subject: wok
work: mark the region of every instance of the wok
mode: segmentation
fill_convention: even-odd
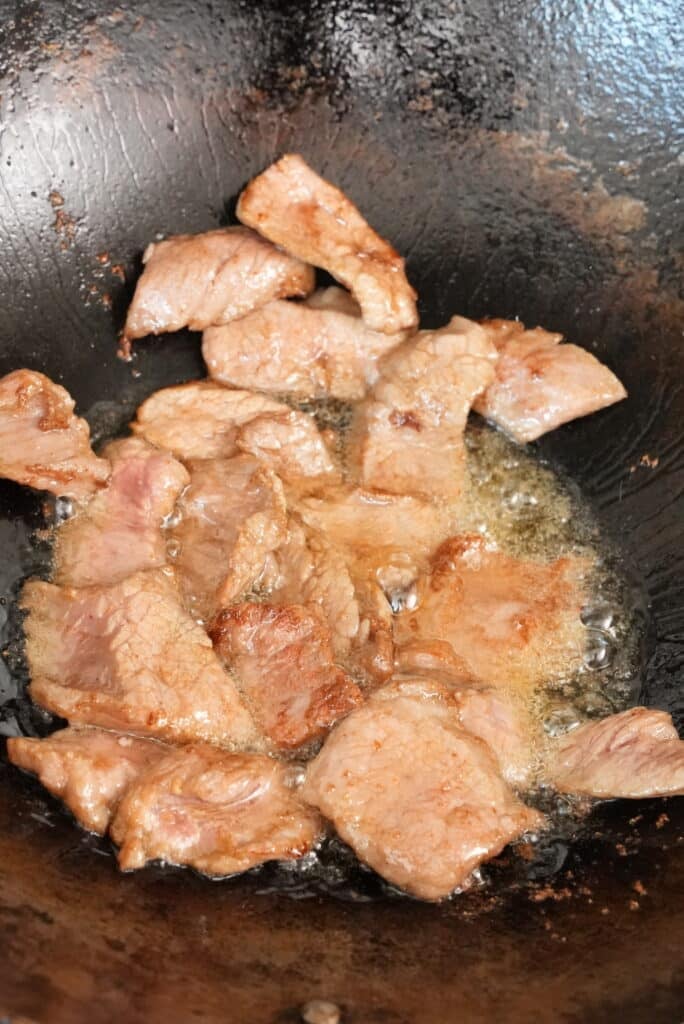
[[[139,344],[131,365],[116,358],[116,339],[145,245],[159,233],[200,231],[232,220],[235,197],[247,179],[285,151],[297,151],[352,195],[373,225],[405,254],[426,325],[440,325],[454,310],[471,317],[512,316],[562,332],[595,352],[621,375],[630,400],[557,431],[539,444],[540,454],[576,481],[643,588],[651,626],[638,682],[645,703],[669,710],[684,725],[684,404],[676,138],[681,129],[681,80],[675,77],[681,18],[675,0],[651,0],[628,5],[481,0],[470,5],[440,0],[328,3],[57,2],[2,3],[0,138],[0,373],[23,365],[42,370],[69,388],[99,437],[112,434],[151,390],[202,374],[197,338],[185,333]],[[382,893],[366,875],[342,892],[282,891],[283,878],[271,869],[217,884],[185,872],[152,868],[123,877],[105,845],[85,837],[32,780],[0,764],[0,1016],[49,1024],[295,1022],[306,999],[333,999],[353,1024],[444,1024],[451,1021],[675,1023],[684,1011],[682,800],[607,803],[594,811],[576,843],[550,842],[529,868],[498,860],[490,886],[436,907]],[[20,577],[45,567],[27,538],[41,520],[41,497],[4,482],[0,487],[0,530],[5,662],[1,662],[2,732],[46,730],[48,722],[26,706],[12,601]]]

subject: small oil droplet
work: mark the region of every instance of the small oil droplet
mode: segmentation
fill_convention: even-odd
[[[597,604],[595,605],[589,605],[582,609],[581,615],[581,619],[584,625],[595,629],[604,630],[609,630],[614,626],[615,618],[615,612],[608,604]]]
[[[174,538],[167,541],[166,548],[167,554],[170,559],[175,560],[180,556],[182,549],[182,543],[177,539]]]
[[[546,718],[544,722],[544,729],[547,734],[553,737],[557,737],[566,733],[580,724],[581,718],[580,714],[577,709],[571,705],[556,707]]]
[[[55,499],[54,506],[54,519],[55,525],[58,525],[70,518],[73,514],[74,510],[74,505],[72,499],[67,497],[59,497]]]
[[[180,523],[182,519],[182,513],[177,507],[163,519],[162,526],[165,529],[169,529],[177,527]]]
[[[517,490],[505,490],[502,495],[502,504],[509,510],[515,512],[523,512],[528,511],[538,505],[538,500],[536,496],[528,492]]]
[[[599,629],[587,628],[585,649],[583,660],[585,668],[589,671],[602,671],[610,667],[613,662],[616,653],[614,641],[607,633]]]

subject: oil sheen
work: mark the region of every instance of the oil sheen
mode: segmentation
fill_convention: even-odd
[[[587,603],[581,615],[585,628],[583,657],[569,669],[561,663],[543,687],[527,697],[547,736],[558,735],[586,720],[619,711],[637,701],[645,616],[638,586],[634,585],[619,551],[603,537],[593,512],[576,487],[539,458],[533,449],[522,448],[474,416],[465,434],[470,485],[452,513],[458,530],[478,532],[506,553],[524,559],[547,562],[566,555],[580,556],[593,566],[587,581]],[[49,575],[49,539],[38,500],[30,522],[0,523],[21,535],[16,549],[23,553],[5,580],[0,608],[5,649],[4,676],[0,676],[0,732],[42,735],[52,727],[52,718],[31,705],[25,693],[27,677],[22,658],[20,619],[13,611],[22,576]],[[357,861],[349,848],[334,838],[316,852],[293,864],[268,864],[247,874],[258,891],[278,891],[300,898],[326,893],[352,902],[403,897]],[[577,829],[586,804],[541,790],[530,797],[549,814],[551,827],[526,854],[524,870],[536,877],[551,877],[563,860],[559,855]],[[352,414],[350,406],[332,401],[299,403],[296,407],[312,413],[344,467]],[[111,414],[95,417],[94,432],[102,442],[121,430],[122,419]],[[53,502],[47,519],[53,526],[68,515],[68,508]],[[45,796],[44,815],[62,815],[56,802]],[[475,880],[475,888],[485,884],[495,866],[486,866]],[[83,842],[99,844],[100,840],[84,835]]]

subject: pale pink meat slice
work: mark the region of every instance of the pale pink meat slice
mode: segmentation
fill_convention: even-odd
[[[171,532],[178,549],[174,563],[178,571],[184,598],[194,614],[206,619],[219,608],[231,603],[257,583],[265,569],[267,558],[286,538],[286,511],[282,485],[278,477],[251,455],[241,454],[231,459],[190,462],[191,482],[179,502],[180,521]]]
[[[375,580],[360,573],[357,566],[357,571],[352,570],[360,617],[359,632],[350,650],[346,663],[350,671],[361,678],[364,683],[373,686],[384,682],[392,675],[394,665],[393,619],[391,606],[380,584]]]
[[[636,706],[628,710],[576,728],[551,744],[546,767],[546,778],[560,791],[602,798],[643,798],[684,794],[684,742],[680,740],[671,718],[666,712]]]
[[[329,487],[318,496],[304,496],[297,501],[297,511],[307,530],[321,535],[329,546],[340,553],[345,562],[354,587],[359,613],[359,631],[351,647],[348,665],[351,671],[358,672],[370,682],[384,681],[391,674],[393,666],[392,602],[408,589],[429,564],[430,555],[450,532],[451,518],[447,510],[411,496],[382,494],[357,488]]]
[[[269,601],[280,604],[302,603],[317,612],[327,624],[331,632],[333,646],[336,656],[345,657],[359,634],[361,624],[360,611],[355,588],[342,554],[317,531],[306,529],[296,515],[289,515],[286,541],[276,551],[269,589]]]
[[[500,427],[515,440],[522,443],[531,441],[565,423],[611,405],[625,398],[627,392],[617,377],[588,351],[572,344],[559,344],[563,337],[538,328],[526,331],[523,324],[513,321],[492,320],[483,324],[499,353],[495,379],[475,401],[474,409]]]
[[[396,494],[411,494],[426,498],[454,500],[462,493],[466,475],[466,456],[463,436],[469,411],[474,399],[493,381],[496,350],[481,325],[455,316],[445,327],[433,332],[420,331],[382,361],[379,378],[367,400],[360,405],[353,431],[353,455],[358,464],[360,480],[365,487]]]
[[[354,575],[374,580],[388,592],[396,586],[407,586],[428,566],[430,557],[444,539],[449,536],[453,528],[453,517],[447,509],[413,496],[382,493],[362,488],[328,487],[318,495],[305,496],[296,501],[297,512],[307,527],[321,533],[329,543],[344,553]]]
[[[339,481],[340,473],[313,418],[304,412],[292,409],[277,413],[266,413],[256,417],[241,427],[237,439],[237,449],[251,454],[273,470],[281,478],[289,483],[299,482],[309,484],[314,480],[317,484]]]
[[[215,647],[237,676],[243,693],[261,729],[278,748],[295,748],[326,733],[333,723],[347,714],[362,701],[361,690],[334,661],[330,632],[318,615],[301,605],[271,605],[247,602],[220,611],[210,630]]]
[[[330,629],[336,658],[355,675],[370,683],[382,682],[391,674],[393,666],[392,615],[387,599],[378,582],[371,577],[369,567],[356,564],[348,551],[319,531],[304,525],[295,514],[289,516],[287,540],[276,553],[272,577],[269,581],[269,602],[290,604],[302,602],[319,613]]]
[[[377,361],[404,340],[405,332],[390,335],[371,330],[361,318],[358,307],[342,289],[332,287],[316,293],[304,302],[275,301],[230,324],[206,329],[203,336],[203,355],[211,377],[224,383],[239,387],[255,387],[268,392],[293,394],[300,397],[317,398],[331,397],[351,401],[361,399],[377,376]]]
[[[106,832],[115,809],[127,788],[152,764],[168,751],[168,747],[155,741],[94,728],[68,727],[43,739],[21,738],[8,738],[7,748],[10,761],[22,769],[36,774],[44,786],[67,805],[81,825],[90,831],[102,834]]]
[[[244,871],[265,861],[297,859],[312,849],[322,833],[320,818],[312,809],[304,805],[293,786],[294,769],[264,755],[229,753],[204,744],[193,744],[170,752],[131,787],[121,803],[111,828],[112,837],[120,847],[119,862],[124,870],[140,868],[152,859],[180,865],[189,865],[206,874],[220,876]]]
[[[307,295],[314,288],[314,273],[311,267],[281,251],[247,228],[238,226],[218,229],[195,235],[179,235],[148,245],[143,258],[144,268],[127,314],[124,337],[129,340],[188,327],[200,331],[209,325],[225,323],[277,298]]]
[[[541,738],[531,713],[521,702],[500,688],[467,686],[457,687],[455,692],[461,724],[465,730],[483,740],[494,754],[504,779],[511,785],[521,787],[530,783],[538,765],[541,746]]]
[[[396,660],[397,679],[412,675],[437,682],[448,689],[458,708],[459,719],[463,728],[484,741],[495,755],[502,775],[508,783],[518,788],[528,785],[536,774],[541,762],[543,743],[543,734],[528,702],[519,693],[509,692],[502,687],[487,686],[475,679],[465,662],[455,656],[448,642],[434,641],[406,645],[398,650]]]
[[[89,427],[85,421],[74,414],[74,403],[67,391],[39,372],[22,369],[13,372],[0,379],[0,476],[37,489],[49,491],[56,495],[82,500],[88,498],[105,483],[110,473],[109,462],[95,456],[91,448]]]
[[[403,258],[371,228],[348,198],[337,188],[316,174],[299,155],[287,154],[250,182],[240,197],[237,208],[238,219],[296,256],[326,270],[351,291],[361,308],[364,320],[370,328],[389,334],[415,327],[418,321],[415,292],[406,278]]]
[[[108,444],[103,453],[111,463],[112,471],[108,485],[91,500],[85,509],[68,520],[57,531],[54,553],[55,561],[54,582],[77,587],[114,583],[135,572],[162,566],[166,563],[166,539],[162,530],[165,518],[172,513],[178,496],[191,479],[186,470],[171,454],[160,450],[137,438],[128,438]]]
[[[515,559],[488,545],[480,535],[464,534],[446,541],[434,556],[431,574],[419,584],[415,608],[401,612],[395,619],[395,639],[400,651],[406,646],[415,664],[416,650],[426,642],[437,655],[445,670],[461,670],[464,661],[473,678],[494,686],[531,687],[579,664],[584,646],[584,629],[579,614],[585,601],[582,580],[588,569],[586,561],[568,555],[548,564]]]
[[[138,408],[136,419],[131,424],[132,431],[161,448],[165,448],[184,461],[229,458],[242,452],[250,452],[285,478],[296,481],[313,478],[337,479],[338,471],[312,416],[255,392],[230,389],[209,381],[198,381],[157,391]]]
[[[240,428],[262,414],[288,412],[288,406],[253,391],[235,390],[204,380],[161,389],[146,399],[138,409],[130,430],[153,444],[170,451],[181,460],[228,458],[238,453],[237,439]]]
[[[257,729],[241,701],[233,680],[223,668],[205,632],[182,607],[173,577],[168,568],[135,574],[116,585],[78,589],[62,588],[36,579],[25,584],[20,606],[29,613],[25,622],[27,656],[32,679],[30,693],[36,702],[76,724],[94,725],[182,742],[201,739],[230,747],[258,743]]]
[[[528,830],[542,825],[542,816],[520,802],[501,776],[496,759],[486,744],[461,727],[457,702],[445,687],[418,678],[392,683],[378,691],[334,729],[316,758],[309,765],[302,795],[332,821],[340,835],[367,864],[392,883],[424,899],[436,900],[467,884],[473,870]]]

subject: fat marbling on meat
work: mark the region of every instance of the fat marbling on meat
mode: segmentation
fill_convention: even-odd
[[[93,725],[181,742],[203,740],[229,746],[245,746],[260,742],[257,730],[228,673],[223,668],[205,632],[182,607],[175,582],[168,568],[137,573],[114,585],[78,589],[61,587],[34,579],[24,585],[20,606],[28,613],[25,623],[27,657],[31,674],[30,694],[37,703],[79,725]]]
[[[560,791],[602,798],[641,798],[684,794],[684,742],[680,740],[670,715],[662,711],[641,707],[635,707],[618,714],[587,723],[572,730],[551,744],[546,767],[546,779]]]
[[[500,427],[515,440],[522,443],[531,441],[565,423],[607,407],[625,398],[627,392],[617,377],[588,351],[572,344],[560,344],[563,336],[540,328],[525,330],[524,325],[515,321],[493,320],[484,322],[483,326],[499,352],[495,379],[475,401],[474,409]]]
[[[13,372],[0,379],[0,476],[37,489],[49,491],[56,495],[85,500],[107,481],[111,468],[107,461],[96,456],[91,449],[89,428],[86,422],[74,414],[74,402],[66,390],[39,372],[23,369]]]
[[[494,379],[496,350],[481,325],[455,316],[445,327],[433,332],[421,331],[385,358],[380,366],[380,376],[367,400],[360,405],[352,435],[352,454],[358,463],[360,480],[365,487],[397,494],[413,494],[421,497],[451,500],[458,498],[464,487],[466,475],[466,455],[463,435],[472,402]]]
[[[406,278],[403,260],[390,245],[371,228],[348,198],[337,188],[316,174],[299,155],[287,154],[250,182],[240,197],[237,208],[238,219],[296,256],[326,270],[350,290],[360,305],[365,322],[371,329],[391,334],[415,327],[418,321],[415,292]]]
[[[174,562],[186,602],[193,612],[204,619],[211,617],[220,607],[230,604],[257,583],[265,570],[268,558],[286,538],[286,506],[280,479],[251,455],[241,454],[231,459],[190,462],[191,482],[179,502],[180,521],[171,532],[178,549]]]
[[[11,762],[26,771],[36,774],[44,786],[67,805],[81,825],[90,831],[102,834],[106,832],[115,809],[126,790],[145,770],[168,751],[169,747],[155,741],[94,728],[69,727],[58,731],[43,739],[20,737],[9,738],[7,742],[8,755]]]
[[[312,268],[278,249],[247,228],[238,226],[218,229],[195,235],[179,235],[148,245],[143,257],[144,268],[128,311],[124,332],[125,343],[151,334],[175,331],[185,327],[200,331],[212,324],[221,324],[244,315],[266,302],[287,296],[305,296],[314,289],[314,273]]]
[[[246,602],[220,611],[209,632],[216,648],[236,675],[241,689],[261,729],[278,748],[295,748],[326,733],[333,723],[347,714],[362,701],[361,691],[353,681],[334,661],[330,631],[317,614],[301,605],[269,605],[253,602]]]
[[[466,666],[474,678],[495,686],[530,687],[546,681],[556,671],[580,664],[585,635],[579,614],[585,601],[582,581],[588,567],[583,559],[567,556],[548,564],[518,559],[501,552],[478,534],[463,534],[447,540],[434,555],[431,574],[419,583],[415,608],[401,612],[395,619],[395,639],[400,653],[405,645],[414,665],[416,652],[423,643],[434,652],[438,648],[444,670]]]
[[[238,387],[254,387],[271,393],[288,393],[301,398],[336,398],[347,401],[360,400],[377,377],[379,360],[404,340],[405,332],[389,334],[371,330],[362,320],[358,306],[343,289],[332,287],[316,292],[305,302],[275,301],[230,324],[207,328],[203,334],[202,351],[210,375],[218,381]]]
[[[128,438],[110,443],[103,451],[112,468],[108,484],[89,503],[86,508],[65,522],[56,533],[54,553],[55,567],[53,578],[59,584],[77,587],[114,583],[138,571],[164,566],[166,559],[166,540],[162,530],[165,518],[172,513],[178,496],[191,479],[186,470],[172,455],[156,448],[139,438]]]
[[[359,857],[392,883],[424,899],[437,900],[466,884],[475,867],[499,853],[508,843],[542,823],[542,816],[520,802],[502,777],[496,759],[486,744],[462,728],[456,702],[446,687],[418,678],[394,682],[378,691],[334,729],[316,758],[309,765],[301,794],[331,820],[341,837],[351,846]]]
[[[230,753],[205,744],[192,744],[171,751],[130,787],[119,807],[111,828],[112,837],[119,846],[119,863],[124,870],[140,868],[152,859],[180,865],[190,865],[209,875],[227,875],[246,870],[263,862],[276,859],[297,859],[309,851],[321,835],[321,823],[317,814],[302,802],[293,786],[294,769],[264,755]]]

